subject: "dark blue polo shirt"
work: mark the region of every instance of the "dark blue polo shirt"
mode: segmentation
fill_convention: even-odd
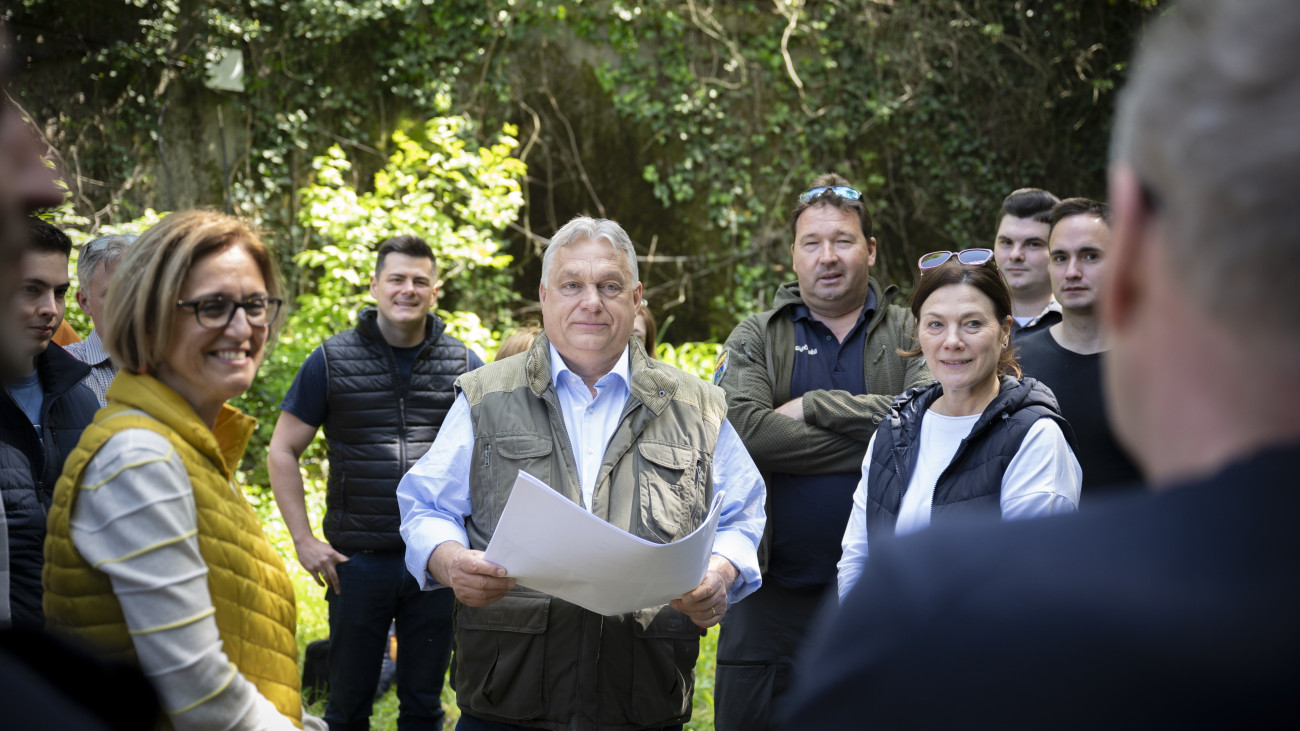
[[[772,527],[772,542],[767,578],[788,589],[819,591],[835,581],[842,539],[852,507],[852,497],[860,478],[860,471],[814,475],[771,473],[767,484],[771,510],[767,518]],[[807,307],[801,304],[793,308],[790,315],[795,327],[795,355],[791,387],[791,399],[813,390],[842,390],[858,396],[865,393],[864,356],[868,325],[877,306],[874,291],[870,292],[858,320],[843,342],[839,342],[826,326],[813,319]]]

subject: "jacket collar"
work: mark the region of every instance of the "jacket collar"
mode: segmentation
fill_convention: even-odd
[[[60,346],[51,342],[36,359],[36,370],[40,374],[41,386],[48,397],[60,395],[73,388],[91,373],[91,367],[68,353]]]
[[[358,314],[356,330],[365,338],[382,343],[386,343],[377,324],[378,311],[376,307],[370,306],[362,309]],[[440,337],[446,329],[445,323],[431,312],[426,314],[425,327],[425,334],[422,344],[428,344]]]
[[[869,289],[875,296],[875,310],[868,325],[869,331],[885,318],[888,308],[899,293],[899,288],[895,285],[891,285],[882,289],[878,281],[873,277],[869,277]],[[804,303],[800,294],[798,281],[784,283],[779,287],[774,298],[774,306],[769,315],[774,317],[791,307]],[[788,319],[788,315],[780,315],[784,319]]]
[[[972,428],[970,434],[978,434],[1003,414],[1010,415],[1030,405],[1042,405],[1059,416],[1059,408],[1053,395],[1040,383],[1032,378],[1018,379],[1003,374],[1000,378],[1000,391],[984,410],[980,418]],[[893,428],[900,433],[906,433],[909,439],[917,438],[923,413],[942,395],[942,386],[936,381],[930,384],[910,389],[899,395],[892,406],[888,418]]]
[[[144,412],[169,428],[216,465],[227,479],[232,478],[257,424],[256,420],[228,404],[223,405],[214,429],[210,430],[187,401],[173,390],[151,375],[138,375],[120,369],[106,395],[111,405],[115,402]]]

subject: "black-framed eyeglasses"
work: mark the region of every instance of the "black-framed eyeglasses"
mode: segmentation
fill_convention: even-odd
[[[256,297],[240,302],[222,297],[211,298],[188,301],[178,301],[176,306],[193,310],[198,324],[209,329],[223,329],[229,326],[237,309],[243,309],[248,323],[252,327],[266,327],[277,318],[283,301],[275,298]]]
[[[847,200],[858,201],[862,200],[863,196],[861,192],[851,187],[845,186],[819,186],[808,189],[799,195],[799,201],[804,203],[808,202],[817,197],[829,192],[834,195]]]
[[[962,265],[973,266],[984,265],[994,260],[994,252],[986,248],[970,248],[959,252],[945,251],[936,251],[923,255],[918,261],[918,267],[923,272],[941,266],[955,256]]]

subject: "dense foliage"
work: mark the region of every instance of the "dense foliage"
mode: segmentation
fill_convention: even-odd
[[[471,306],[490,330],[534,312],[538,246],[545,236],[578,211],[623,221],[643,254],[648,298],[674,341],[722,338],[740,316],[765,306],[776,283],[789,276],[787,218],[794,196],[817,172],[836,168],[858,183],[871,199],[883,252],[877,274],[907,286],[916,253],[988,240],[1001,196],[1013,188],[1036,183],[1064,194],[1101,195],[1110,111],[1139,24],[1154,10],[1155,0],[922,0],[897,4],[871,0],[706,2],[702,0],[214,0],[127,1],[23,0],[5,13],[31,63],[21,102],[43,124],[70,177],[76,211],[98,225],[134,218],[141,210],[216,204],[259,221],[275,241],[287,265],[305,251],[375,242],[304,223],[301,189],[310,188],[321,156],[346,155],[350,166],[337,172],[364,195],[407,134],[414,136],[434,117],[459,118],[482,145],[507,123],[518,130],[516,157],[528,165],[520,217],[497,242],[514,258],[500,277],[482,283],[521,294],[505,302],[491,293]],[[243,91],[216,91],[205,86],[209,66],[229,52],[241,53]],[[323,280],[305,276],[293,284],[309,292]]]

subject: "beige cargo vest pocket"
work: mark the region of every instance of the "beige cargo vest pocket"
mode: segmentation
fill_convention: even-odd
[[[698,526],[706,512],[707,487],[699,483],[706,467],[701,452],[689,446],[662,442],[642,441],[638,446],[641,463],[636,472],[638,482],[640,531],[634,531],[648,540],[670,543],[686,536]]]
[[[478,439],[476,445],[476,457],[480,462],[485,484],[501,485],[504,489],[471,491],[472,514],[477,522],[494,527],[499,519],[518,473],[525,472],[549,484],[553,482],[550,457],[553,447],[551,440],[532,433],[501,433]]]
[[[526,720],[539,717],[547,706],[545,668],[545,646],[551,599],[549,595],[525,589],[518,589],[486,607],[470,607],[458,603],[456,611],[457,640],[462,650],[456,653],[455,689],[469,698],[466,705],[507,719]]]

